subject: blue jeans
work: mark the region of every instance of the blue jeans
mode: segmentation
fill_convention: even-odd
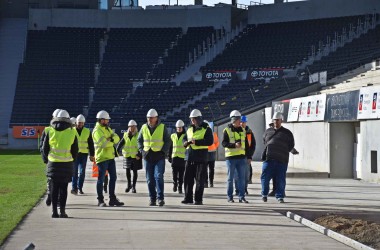
[[[164,200],[164,180],[165,164],[165,160],[163,159],[153,163],[145,160],[144,161],[144,165],[146,173],[146,178],[149,192],[149,196],[151,201],[162,200]]]
[[[246,163],[247,167],[246,165],[245,179],[245,183],[244,186],[246,190],[248,187],[249,178],[250,174],[250,165],[248,164],[248,160],[245,161],[247,161]],[[234,178],[235,182],[235,190],[237,190],[238,184],[238,179],[239,179],[238,175],[237,170],[235,170],[235,174]]]
[[[233,188],[235,171],[236,171],[238,176],[237,185],[238,183],[237,189],[239,193],[239,199],[241,199],[245,197],[245,179],[246,167],[247,163],[245,158],[241,159],[228,159],[226,160],[228,172],[227,185],[227,195],[229,199],[233,199]]]
[[[286,173],[288,165],[274,160],[263,161],[261,179],[262,191],[261,193],[263,197],[267,197],[269,192],[269,185],[270,181],[274,176],[276,180],[276,184],[275,197],[278,199],[283,199],[285,194],[286,178]]]
[[[99,173],[99,174],[97,182],[97,190],[98,200],[102,200],[102,202],[104,198],[103,193],[103,184],[106,172],[108,169],[109,179],[109,197],[111,198],[115,198],[115,185],[117,177],[116,172],[116,166],[115,161],[113,158],[112,160],[108,160],[98,163],[97,162]]]
[[[72,190],[81,189],[83,188],[83,184],[85,179],[85,175],[87,160],[88,154],[78,154],[78,156],[75,161],[74,164],[74,173],[72,179]],[[78,175],[78,170],[79,172],[79,178]]]

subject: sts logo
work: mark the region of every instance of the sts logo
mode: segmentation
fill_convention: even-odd
[[[21,136],[24,137],[32,137],[36,135],[37,133],[34,127],[26,127],[22,129],[21,130]]]

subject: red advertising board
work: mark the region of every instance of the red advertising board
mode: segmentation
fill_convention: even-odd
[[[43,126],[13,126],[13,136],[14,138],[25,139],[36,139],[41,136],[42,133],[45,127]]]

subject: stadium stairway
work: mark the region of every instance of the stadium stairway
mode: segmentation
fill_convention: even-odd
[[[0,117],[1,122],[0,125],[0,144],[6,143],[6,139],[2,139],[2,137],[6,137],[11,116],[14,96],[17,82],[19,64],[23,62],[24,51],[27,33],[27,19],[7,18],[9,19],[1,19],[0,24],[0,80],[0,108],[1,106]]]

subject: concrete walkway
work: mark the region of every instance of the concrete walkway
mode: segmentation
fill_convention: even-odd
[[[380,185],[364,183],[355,180],[302,178],[288,178],[286,203],[278,204],[273,197],[263,204],[259,195],[260,187],[258,177],[259,163],[255,163],[255,182],[249,186],[249,204],[227,203],[226,197],[225,170],[224,162],[217,162],[215,187],[205,189],[204,206],[181,205],[182,195],[172,193],[171,176],[171,167],[167,164],[165,179],[165,196],[166,205],[162,207],[149,207],[147,188],[144,171],[140,171],[136,194],[124,193],[126,178],[120,159],[117,164],[118,168],[117,194],[119,199],[127,204],[122,207],[97,207],[95,188],[95,179],[90,177],[90,167],[83,191],[87,194],[76,196],[69,194],[67,210],[70,219],[51,219],[51,208],[46,206],[44,199],[36,206],[7,240],[1,249],[21,249],[31,242],[39,249],[235,249],[349,249],[349,247],[290,220],[283,215],[284,211],[304,212],[312,214],[332,211],[339,212],[371,214],[375,216],[380,214]]]

